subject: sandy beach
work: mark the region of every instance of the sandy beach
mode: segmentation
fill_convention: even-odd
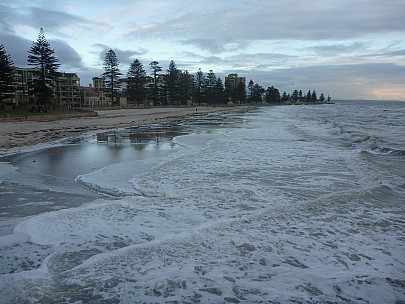
[[[65,118],[55,120],[50,117],[44,116],[40,118],[15,120],[10,121],[0,120],[0,152],[11,152],[16,149],[28,146],[55,141],[68,137],[78,135],[90,131],[112,129],[133,126],[174,121],[192,115],[224,111],[244,110],[247,107],[187,107],[177,108],[158,108],[136,109],[100,110],[96,111],[98,115],[91,117],[71,117],[67,115]]]

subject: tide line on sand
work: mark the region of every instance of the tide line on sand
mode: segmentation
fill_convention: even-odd
[[[66,119],[52,120],[26,120],[0,121],[0,153],[4,153],[17,152],[19,148],[31,146],[55,141],[80,134],[90,131],[111,129],[142,125],[161,123],[166,123],[178,120],[197,113],[204,114],[226,111],[246,111],[252,108],[245,106],[225,106],[223,107],[181,107],[159,108],[124,109],[110,110],[101,110],[97,111],[97,116],[85,117],[74,117]]]

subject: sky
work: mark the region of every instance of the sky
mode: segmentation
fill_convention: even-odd
[[[2,0],[0,4],[0,42],[17,67],[27,67],[28,50],[37,39],[40,28],[44,29],[45,35],[61,64],[60,71],[77,73],[84,87],[92,82],[92,77],[102,76],[105,54],[110,49],[114,49],[120,63],[120,70],[124,77],[131,62],[137,59],[142,63],[147,73],[151,73],[149,62],[158,61],[165,72],[172,59],[178,68],[195,75],[199,68],[206,74],[210,69],[221,79],[229,73],[237,73],[248,81],[251,79],[265,88],[272,86],[289,93],[296,89],[305,93],[309,90],[329,95],[334,99],[366,99],[405,100],[405,0],[197,0],[97,0],[93,1],[73,0],[68,1],[52,0]]]

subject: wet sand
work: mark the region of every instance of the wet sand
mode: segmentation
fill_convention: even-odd
[[[225,111],[244,111],[248,107],[187,107],[181,108],[177,107],[175,108],[158,108],[136,109],[102,110],[97,111],[98,116],[88,117],[72,117],[56,120],[46,116],[32,120],[28,119],[24,120],[4,121],[0,120],[0,153],[11,152],[19,148],[55,141],[84,133],[90,131],[112,129],[133,126],[176,121],[182,118],[192,115]]]

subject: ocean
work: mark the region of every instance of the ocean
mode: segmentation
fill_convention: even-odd
[[[0,303],[401,303],[405,303],[405,103],[390,101],[338,101],[333,104],[260,107],[245,113],[223,113],[196,117],[172,126],[129,127],[111,134],[114,138],[107,142],[98,141],[95,133],[2,157],[0,161]]]

